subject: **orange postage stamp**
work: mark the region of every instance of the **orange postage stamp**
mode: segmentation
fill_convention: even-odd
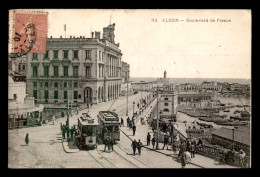
[[[47,29],[48,24],[47,21],[47,13],[30,13],[16,12],[14,15],[14,28],[12,41],[13,45],[12,44],[13,57],[18,57],[26,54],[30,52],[33,53],[42,53],[42,54],[46,53],[46,49]]]

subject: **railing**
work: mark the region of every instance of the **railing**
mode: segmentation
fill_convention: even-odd
[[[222,151],[216,148],[217,147],[212,147],[204,145],[201,145],[196,147],[196,153],[209,157],[216,159],[216,160],[225,159],[224,154],[220,152]],[[230,158],[230,162],[225,162],[223,163],[228,163],[230,165],[241,167],[249,167],[250,163],[250,157],[248,156],[246,156],[241,164],[239,155],[234,155],[234,156],[231,160]]]

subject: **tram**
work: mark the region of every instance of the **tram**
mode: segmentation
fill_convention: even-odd
[[[110,111],[99,111],[98,116],[97,114],[99,125],[99,131],[101,132],[100,137],[102,141],[104,141],[108,135],[108,137],[112,137],[115,142],[120,140],[120,133],[119,128],[120,124],[118,115],[114,112]]]
[[[78,133],[77,140],[77,145],[82,149],[88,150],[97,148],[97,135],[99,134],[98,129],[99,124],[97,119],[90,117],[91,116],[87,113],[81,113],[83,114],[79,117],[78,118],[78,122],[77,135]]]

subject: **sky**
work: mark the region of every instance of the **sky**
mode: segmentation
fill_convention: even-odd
[[[48,21],[48,37],[52,36],[55,37],[65,36],[64,27],[66,23],[66,37],[73,36],[78,37],[80,36],[91,37],[91,32],[100,31],[102,36],[103,27],[109,26],[111,16],[111,23],[115,23],[115,43],[120,43],[120,48],[123,54],[122,60],[130,64],[130,77],[163,77],[163,72],[167,70],[167,77],[176,78],[236,78],[251,79],[251,11],[247,10],[92,10],[76,9],[74,10],[44,10],[49,12]],[[208,22],[187,22],[186,19],[208,19]],[[178,22],[163,22],[163,19],[178,19]],[[220,22],[216,19],[222,19],[231,20],[231,22]],[[216,22],[209,22],[212,18]],[[157,23],[152,20],[157,18]]]

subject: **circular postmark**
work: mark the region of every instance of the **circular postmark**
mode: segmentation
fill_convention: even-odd
[[[23,27],[17,31],[17,28],[16,30],[13,39],[13,51],[15,52],[10,53],[9,57],[11,58],[15,58],[20,57],[27,54],[33,47],[34,44],[36,40],[36,28],[30,17],[28,24],[22,24]],[[19,22],[20,21],[16,22],[19,23]]]

